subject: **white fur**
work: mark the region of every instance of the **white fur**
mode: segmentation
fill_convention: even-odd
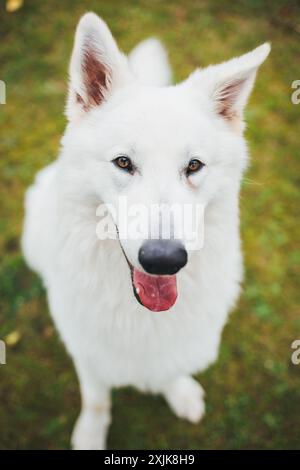
[[[172,78],[172,73],[168,61],[166,51],[160,42],[154,38],[150,38],[143,41],[136,46],[131,52],[129,56],[130,65],[131,69],[134,74],[142,84],[156,86],[165,86],[170,85]]]
[[[104,446],[110,415],[109,391],[113,387],[132,385],[141,390],[163,394],[176,414],[193,422],[199,421],[204,412],[202,388],[189,376],[204,370],[216,360],[223,327],[238,297],[242,275],[242,259],[240,249],[238,200],[241,177],[247,163],[247,149],[239,126],[232,125],[216,113],[214,103],[222,86],[242,75],[246,80],[233,104],[241,121],[242,109],[252,86],[256,69],[268,55],[269,46],[265,45],[242,57],[195,73],[186,81],[176,86],[160,87],[140,84],[134,77],[134,73],[144,81],[143,64],[151,63],[151,74],[146,74],[154,85],[166,85],[170,79],[169,66],[161,45],[152,42],[139,46],[131,56],[133,73],[127,60],[119,51],[106,25],[95,14],[86,14],[78,26],[70,70],[70,89],[67,113],[70,121],[62,141],[62,150],[57,161],[40,172],[26,196],[26,212],[22,244],[27,263],[41,275],[47,289],[50,310],[62,339],[74,361],[79,376],[82,398],[82,411],[73,434],[74,448],[100,448]],[[128,267],[118,241],[97,239],[95,232],[97,223],[96,208],[100,202],[116,204],[119,194],[126,195],[130,203],[139,202],[202,202],[205,206],[205,237],[203,249],[189,253],[188,265],[177,274],[179,296],[175,305],[168,312],[152,313],[139,304],[134,297]],[[99,58],[111,66],[113,77],[104,102],[85,113],[74,99],[74,90],[86,94],[80,68],[82,41],[92,41]],[[125,174],[110,162],[119,153],[126,153],[140,166],[140,173],[133,176]],[[180,171],[193,155],[198,157],[207,165],[188,182]],[[125,252],[132,264],[142,270],[137,258],[139,242],[129,241],[124,244]]]

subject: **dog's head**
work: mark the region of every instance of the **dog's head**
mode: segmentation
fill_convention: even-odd
[[[84,197],[95,198],[111,207],[118,208],[121,195],[126,199],[128,211],[139,203],[151,213],[151,207],[167,207],[175,205],[205,208],[215,200],[237,194],[242,173],[246,165],[247,151],[243,136],[243,110],[253,85],[257,69],[269,54],[270,46],[266,43],[249,53],[221,64],[196,71],[180,85],[163,87],[144,85],[138,81],[131,70],[128,60],[119,50],[106,24],[94,14],[89,13],[84,16],[78,25],[70,68],[70,80],[67,113],[69,124],[64,139],[64,146],[69,149],[73,167],[78,169],[77,176],[82,179],[81,190]],[[159,236],[164,213],[159,209],[160,216],[150,222],[147,234],[142,237],[121,237],[120,242],[131,271],[134,290],[139,301],[151,310],[158,311],[169,309],[176,301],[176,273],[185,266],[192,253],[188,245],[188,231],[179,226],[185,217],[172,219],[171,232],[166,238]],[[117,208],[113,220],[118,229],[116,217]],[[155,237],[149,235],[154,229]]]

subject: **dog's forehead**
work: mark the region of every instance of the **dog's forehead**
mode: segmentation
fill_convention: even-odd
[[[99,123],[103,123],[108,133],[113,132],[123,138],[141,143],[150,142],[156,145],[161,145],[166,141],[174,146],[195,140],[199,140],[200,136],[204,139],[215,131],[211,121],[209,112],[205,112],[205,104],[201,106],[201,103],[196,103],[192,96],[190,96],[178,87],[155,88],[153,87],[140,87],[140,88],[127,90],[123,93],[118,94],[108,103],[103,116],[99,117]]]
[[[191,96],[179,87],[173,86],[168,87],[148,87],[130,88],[122,95],[117,96],[115,102],[115,107],[121,113],[132,119],[138,119],[142,118],[144,122],[161,122],[165,121],[171,123],[181,121],[185,121],[186,116],[191,116],[197,109],[193,101]]]

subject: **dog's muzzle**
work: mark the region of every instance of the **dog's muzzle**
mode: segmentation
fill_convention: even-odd
[[[143,244],[139,251],[138,258],[141,265],[147,273],[157,275],[175,275],[180,269],[186,265],[187,261],[187,252],[181,243],[176,240],[149,240]]]

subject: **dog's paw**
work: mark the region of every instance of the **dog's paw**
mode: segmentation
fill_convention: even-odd
[[[107,430],[110,422],[110,418],[108,413],[102,414],[94,413],[88,410],[83,410],[78,418],[74,428],[71,440],[71,445],[74,450],[104,450],[106,447],[106,442]]]
[[[198,382],[191,377],[185,376],[177,379],[168,386],[164,393],[164,395],[169,405],[175,414],[179,417],[187,420],[193,423],[198,423],[204,415],[205,411],[204,390]]]

